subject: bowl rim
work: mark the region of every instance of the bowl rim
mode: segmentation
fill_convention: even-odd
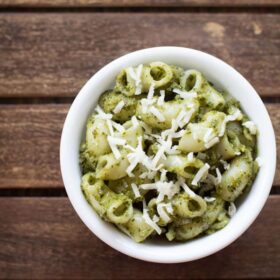
[[[135,51],[122,56],[114,60],[103,67],[92,76],[85,84],[79,92],[72,104],[67,114],[64,124],[61,136],[60,149],[60,164],[61,172],[66,191],[70,201],[77,214],[90,230],[101,240],[113,248],[129,256],[146,261],[161,263],[177,263],[191,261],[205,257],[215,253],[224,248],[233,242],[247,230],[259,214],[268,198],[273,181],[276,168],[276,147],[275,136],[272,124],[267,111],[261,99],[255,90],[247,80],[236,70],[231,66],[222,60],[210,54],[197,50],[188,48],[171,46],[162,46],[158,47],[148,48]],[[113,67],[120,67],[125,60],[132,60],[138,56],[148,56],[160,52],[167,54],[176,52],[182,53],[187,53],[206,60],[210,63],[215,63],[230,73],[244,85],[247,89],[255,103],[259,107],[263,120],[266,126],[266,134],[264,137],[269,140],[269,147],[267,147],[270,159],[269,163],[270,169],[266,168],[266,178],[262,178],[261,183],[265,184],[258,197],[257,203],[253,204],[254,210],[249,217],[243,218],[243,226],[234,231],[230,232],[221,230],[213,234],[217,236],[216,240],[223,240],[217,244],[210,238],[208,243],[204,242],[206,246],[203,251],[195,250],[190,253],[179,253],[178,247],[182,247],[184,243],[172,247],[176,248],[177,255],[170,249],[166,250],[157,248],[157,252],[149,252],[149,254],[145,254],[149,248],[154,248],[150,244],[146,245],[136,243],[134,247],[127,246],[124,240],[117,238],[112,238],[115,234],[109,226],[108,228],[102,220],[103,226],[101,226],[93,223],[85,213],[85,209],[79,204],[77,199],[73,190],[73,185],[68,171],[72,168],[71,163],[69,163],[67,154],[72,148],[68,140],[71,133],[72,124],[76,121],[77,113],[81,107],[80,107],[93,83],[105,75]],[[199,243],[204,243],[200,240],[211,237],[211,235],[190,242]],[[227,235],[227,239],[221,235],[222,231]],[[167,257],[163,255],[166,251],[169,255]],[[142,249],[144,245],[145,249]]]

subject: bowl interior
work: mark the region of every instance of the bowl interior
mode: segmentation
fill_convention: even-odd
[[[274,178],[276,153],[274,132],[267,112],[264,105],[258,95],[252,87],[239,73],[226,63],[212,56],[196,50],[173,47],[161,47],[157,48],[147,49],[128,54],[110,63],[104,67],[91,78],[81,90],[72,105],[67,116],[62,134],[60,155],[63,180],[70,200],[77,213],[91,231],[110,246],[130,256],[149,261],[171,263],[194,260],[211,254],[225,247],[241,235],[255,219],[262,208],[268,196]],[[257,125],[259,130],[258,145],[258,155],[262,160],[263,164],[250,192],[243,197],[237,208],[237,212],[225,228],[211,235],[198,238],[194,240],[184,243],[165,242],[152,240],[141,244],[137,244],[110,224],[102,221],[86,201],[80,189],[81,172],[79,164],[79,145],[84,138],[85,126],[88,116],[92,113],[101,93],[111,87],[117,74],[123,67],[158,61],[180,66],[186,69],[194,68],[202,72],[209,81],[213,82],[216,87],[226,90],[233,96],[240,101],[242,108]]]

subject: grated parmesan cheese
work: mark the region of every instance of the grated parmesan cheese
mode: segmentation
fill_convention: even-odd
[[[158,98],[157,105],[160,106],[164,105],[165,93],[165,91],[164,90],[160,90],[160,97]]]
[[[235,112],[232,114],[225,117],[226,121],[227,122],[231,121],[240,120],[242,119],[242,114],[240,110],[236,108],[235,107]]]
[[[219,168],[216,168],[216,172],[217,176],[216,178],[217,184],[220,184],[222,179],[222,176],[220,172]]]
[[[204,200],[209,203],[210,203],[216,200],[216,198],[214,197],[210,197],[206,196],[205,198],[204,196]]]
[[[257,128],[254,122],[252,121],[249,121],[242,123],[243,126],[247,128],[252,135],[256,135],[257,133]]]
[[[154,179],[157,173],[156,171],[146,171],[148,172],[144,172],[138,177],[142,179],[148,178],[149,179]]]
[[[209,164],[206,163],[206,164],[199,169],[194,178],[192,181],[192,185],[193,185],[197,186],[198,182],[205,176],[207,175],[208,171],[209,167],[210,168]]]
[[[138,137],[138,144],[136,148],[135,149],[132,147],[128,145],[126,145],[126,148],[129,148],[132,152],[127,155],[127,158],[130,164],[126,170],[127,173],[129,177],[134,177],[134,174],[133,176],[132,172],[137,165],[139,163],[143,164],[148,170],[152,169],[153,165],[152,167],[151,159],[147,156],[143,150],[142,143],[142,136]]]
[[[161,175],[160,176],[160,181],[162,182],[166,181],[167,177],[166,178],[167,170],[165,169],[161,169],[163,170],[160,170]]]
[[[114,115],[115,114],[118,114],[122,109],[124,107],[125,103],[122,99],[116,106],[113,110]]]
[[[125,131],[124,127],[121,125],[117,123],[112,121],[112,125],[117,131],[121,133]]]
[[[214,137],[214,138],[209,141],[210,142],[205,143],[205,146],[207,149],[212,147],[213,146],[217,143],[219,142],[219,138],[218,137]]]
[[[157,198],[156,201],[157,204],[163,201],[165,196],[167,196],[169,200],[170,199],[176,194],[178,193],[180,189],[178,185],[179,184],[173,184],[175,183],[171,181],[169,182],[163,182],[159,181],[159,182],[143,184],[139,185],[140,188],[147,190],[157,190],[158,192],[159,193]]]
[[[108,127],[110,136],[114,136],[113,126],[112,125],[112,121],[108,119],[107,118],[106,123]]]
[[[108,135],[107,139],[110,147],[116,159],[119,159],[121,156],[120,152],[117,147],[117,145],[125,145],[126,141],[126,140],[120,138],[109,136]]]
[[[97,118],[106,120],[108,120],[106,119],[111,120],[113,116],[114,115],[105,113],[99,105],[97,105],[95,109],[95,111],[98,113],[94,116]]]
[[[154,84],[152,83],[150,87],[148,92],[147,97],[148,100],[152,100],[154,96]]]
[[[136,116],[134,116],[131,118],[132,124],[135,130],[139,125],[139,123]]]
[[[134,183],[131,184],[131,185],[135,198],[137,198],[141,197],[139,190],[136,184]]]
[[[197,97],[197,93],[195,92],[189,92],[183,91],[179,89],[173,89],[173,92],[177,93],[182,99],[189,99]]]
[[[169,216],[166,212],[167,210],[168,212],[168,208],[167,204],[161,203],[160,202],[157,206],[157,211],[161,219],[166,223],[167,223],[171,220]],[[171,204],[169,203],[170,206],[173,212],[173,210]],[[166,211],[164,209],[165,207]]]
[[[143,66],[143,64],[141,64],[137,67],[136,71],[131,67],[128,68],[127,71],[131,78],[134,80],[136,88],[135,91],[135,95],[140,95],[141,93],[142,86],[141,83],[141,77]]]
[[[193,161],[194,155],[193,157],[193,152],[190,152],[189,154],[188,152],[187,159],[191,161],[192,159]]]
[[[212,128],[208,128],[204,136],[203,140],[206,144],[207,143],[211,140],[213,139],[213,129]]]
[[[146,202],[147,201],[143,200],[143,217],[144,221],[160,235],[161,233],[161,228],[157,225],[155,221],[157,220],[156,217],[157,217],[156,214],[153,218],[153,220],[150,218],[147,207]]]
[[[232,217],[235,215],[236,211],[236,207],[234,203],[232,202],[230,202],[230,204],[228,208],[228,214],[231,218]]]
[[[225,132],[226,126],[227,123],[232,121],[241,120],[242,118],[242,114],[240,110],[236,108],[235,112],[233,114],[226,116],[223,122],[222,123],[220,131],[218,136],[221,137],[223,136]]]
[[[161,122],[164,122],[165,121],[165,117],[163,115],[156,107],[152,106],[149,108],[151,113]]]
[[[193,198],[197,195],[186,185],[188,184],[184,183],[181,185],[185,192],[192,198]]]
[[[221,159],[220,161],[222,164],[224,169],[227,170],[230,168],[230,164],[225,161]]]
[[[151,126],[150,128],[145,122],[141,122],[141,126],[144,128],[145,132],[145,133],[149,134],[153,133],[152,132]]]

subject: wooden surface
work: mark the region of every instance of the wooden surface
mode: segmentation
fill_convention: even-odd
[[[262,96],[280,96],[280,57],[279,46],[280,14],[232,13],[133,13],[66,13],[38,13],[5,13],[0,16],[0,96],[5,97],[73,97],[93,73],[112,60],[131,51],[147,47],[163,45],[174,45],[193,48],[214,54],[232,65],[250,80]]]
[[[278,7],[280,4],[280,0],[209,0],[143,0],[56,0],[58,1],[50,0],[0,0],[0,6],[7,7],[202,7],[264,7]]]
[[[93,235],[83,224],[75,213],[65,193],[59,169],[59,145],[61,130],[70,104],[80,88],[91,75],[111,60],[136,49],[161,45],[174,45],[194,48],[211,53],[228,62],[243,74],[254,86],[264,101],[273,122],[277,143],[280,144],[280,0],[219,0],[215,1],[199,0],[103,0],[0,0],[0,279],[211,279],[280,278],[280,174],[280,148],[277,149],[278,164],[273,188],[267,204],[254,224],[241,238],[219,253],[195,262],[175,265],[162,265],[142,262],[128,257],[110,248]]]
[[[195,262],[172,265],[164,265],[148,263],[127,257],[110,248],[95,237],[82,223],[74,212],[67,198],[0,198],[0,211],[1,237],[0,242],[1,254],[0,269],[2,278],[35,278],[62,279],[163,279],[214,279],[275,278],[279,277],[280,273],[279,261],[280,257],[280,244],[279,240],[280,224],[280,216],[275,214],[280,212],[280,197],[272,196],[269,200],[261,214],[253,225],[241,238],[225,249],[214,255]]]

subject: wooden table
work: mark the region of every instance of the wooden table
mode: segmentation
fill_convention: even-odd
[[[71,102],[85,81],[101,67],[113,59],[134,50],[152,46],[173,45],[195,48],[214,54],[235,67],[252,83],[263,99],[272,119],[278,143],[280,139],[280,29],[279,0],[219,0],[215,1],[199,0],[69,0],[0,0],[0,278],[27,279],[33,278],[44,279],[80,279],[84,278],[129,279],[244,278],[280,278],[280,178],[279,165],[270,196],[263,211],[251,228],[233,244],[213,256],[190,263],[171,265],[162,265],[142,262],[128,257],[110,248],[95,237],[85,226],[76,215],[66,196],[59,169],[59,144],[62,125]],[[280,153],[278,148],[278,163]]]

